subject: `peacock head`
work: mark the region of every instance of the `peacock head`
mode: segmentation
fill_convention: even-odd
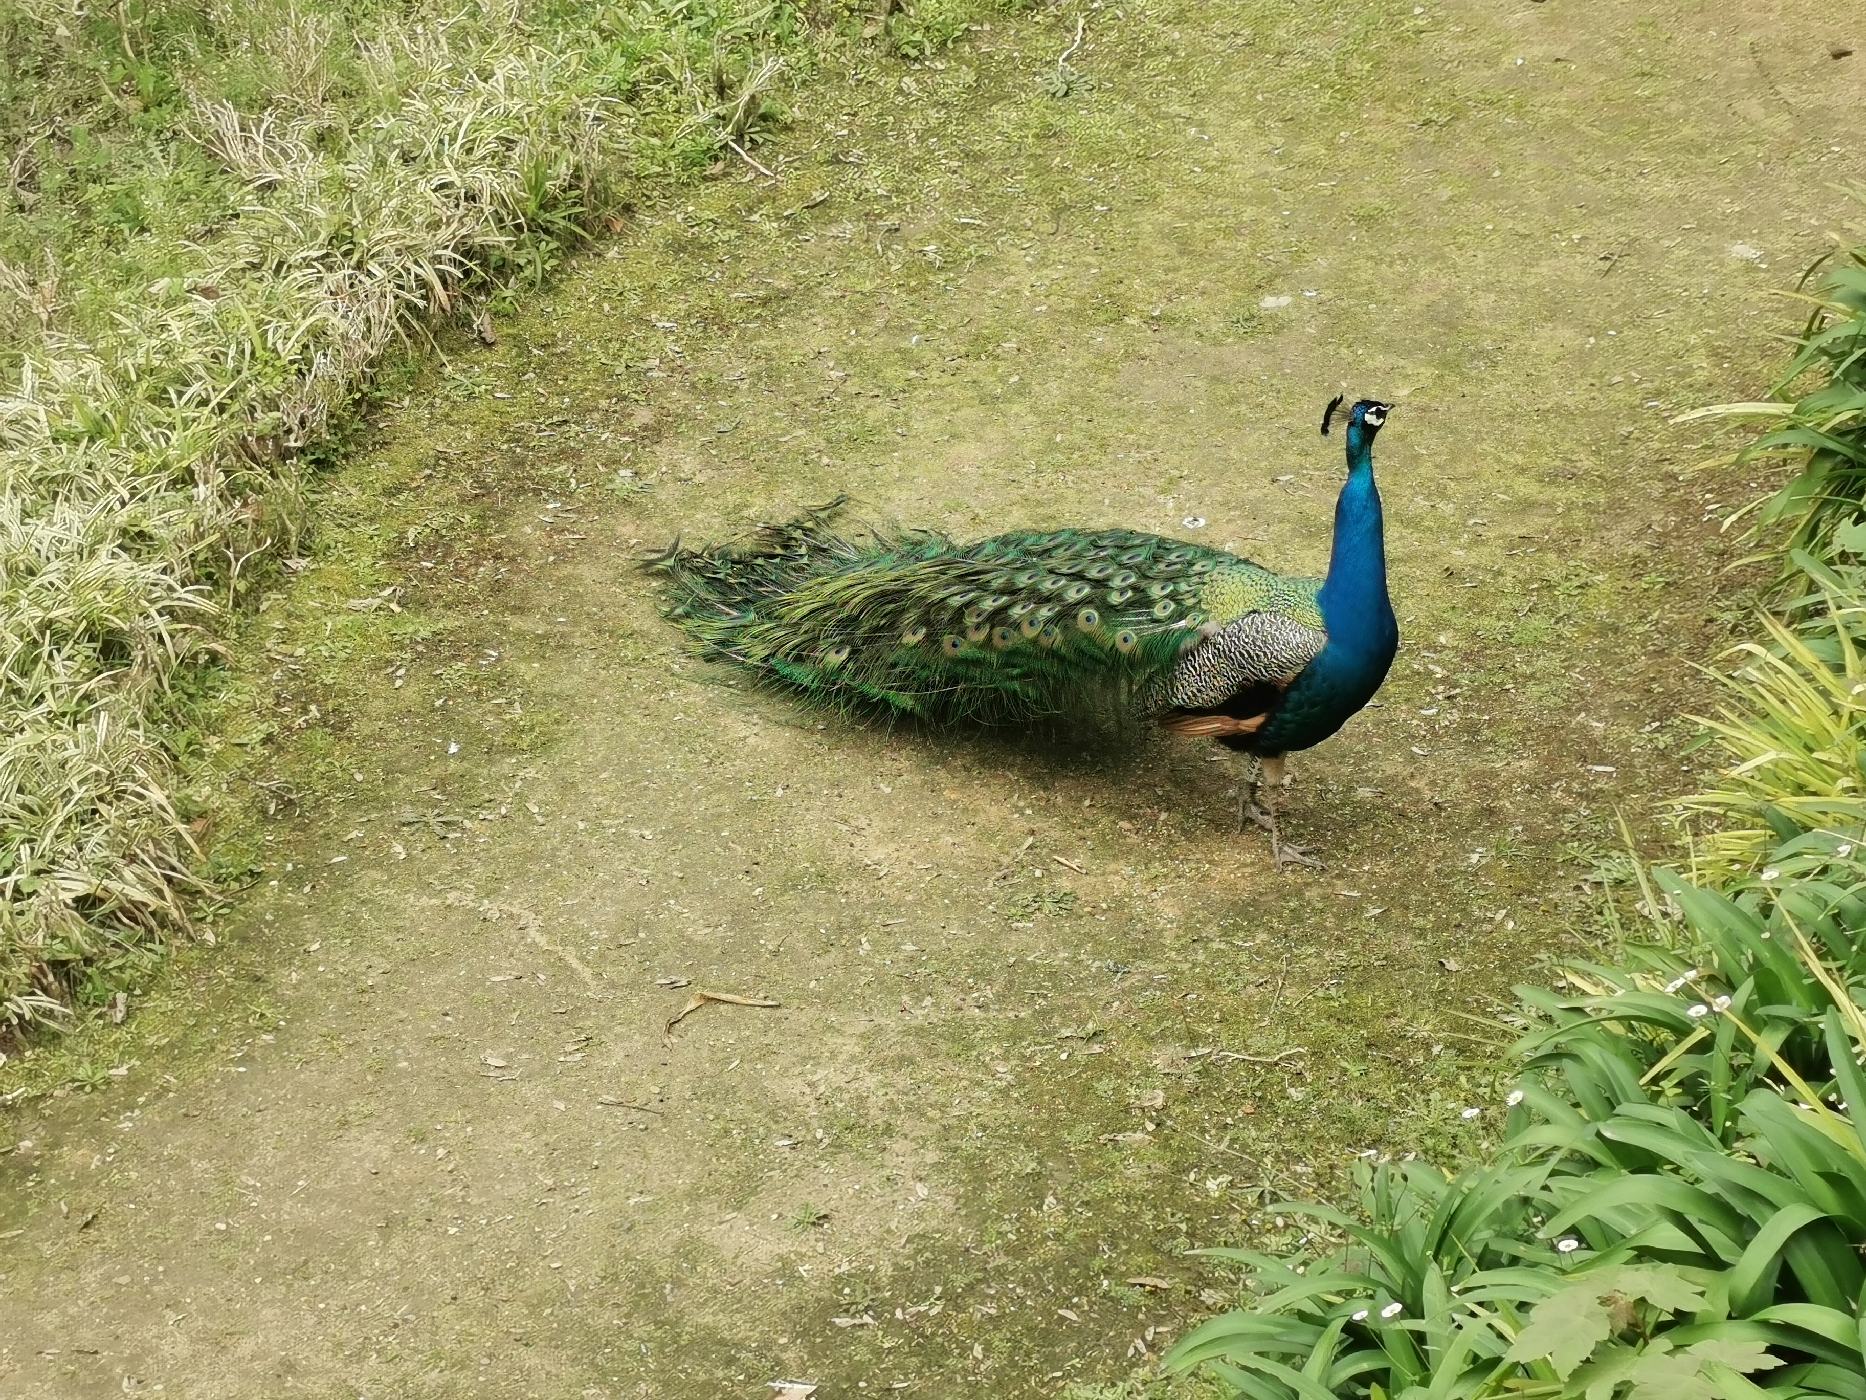
[[[1385,402],[1368,399],[1363,399],[1355,402],[1346,412],[1350,443],[1359,437],[1370,443],[1373,437],[1384,424],[1393,406]],[[1332,421],[1345,399],[1345,395],[1338,394],[1327,405],[1320,430],[1325,437],[1329,434]]]
[[[1392,413],[1392,403],[1382,403],[1377,399],[1358,399],[1347,413],[1347,464],[1350,477],[1359,469],[1373,470],[1373,437],[1386,423],[1386,414]],[[1321,416],[1321,435],[1326,438],[1336,410],[1341,408],[1346,394],[1336,394]]]

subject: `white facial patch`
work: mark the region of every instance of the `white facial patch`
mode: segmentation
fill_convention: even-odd
[[[1386,408],[1377,406],[1368,408],[1364,414],[1364,421],[1371,426],[1378,427],[1383,425],[1386,415]]]

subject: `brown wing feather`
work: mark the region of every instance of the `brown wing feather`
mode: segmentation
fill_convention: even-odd
[[[1177,735],[1188,737],[1226,737],[1252,734],[1262,727],[1269,717],[1267,713],[1244,718],[1218,714],[1184,714],[1170,715],[1161,719],[1161,727]]]

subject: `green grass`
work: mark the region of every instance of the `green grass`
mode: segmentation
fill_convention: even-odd
[[[176,777],[226,620],[296,550],[322,445],[353,415],[384,363],[417,346],[439,318],[476,318],[537,288],[593,229],[618,225],[635,192],[739,163],[782,118],[781,92],[811,65],[812,45],[856,32],[855,17],[831,12],[813,30],[789,3],[560,3],[520,7],[261,0],[257,5],[12,6],[0,13],[0,129],[11,151],[0,240],[0,472],[0,1035],[111,995],[110,975],[185,929],[204,880],[192,813],[176,800]],[[889,23],[895,49],[924,54],[962,30],[970,9],[949,3]]]

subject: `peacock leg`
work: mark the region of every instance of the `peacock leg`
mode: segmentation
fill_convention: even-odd
[[[1262,777],[1262,761],[1253,755],[1245,754],[1243,758],[1244,768],[1239,784],[1238,795],[1238,828],[1241,833],[1246,830],[1247,822],[1260,819],[1261,810],[1256,800]]]
[[[1289,782],[1286,760],[1281,756],[1265,757],[1260,760],[1258,787],[1264,790],[1264,802],[1260,805],[1253,802],[1248,810],[1250,818],[1266,830],[1269,836],[1274,860],[1279,868],[1289,865],[1298,865],[1319,870],[1323,864],[1307,848],[1284,842],[1280,837],[1278,815],[1282,795]]]

